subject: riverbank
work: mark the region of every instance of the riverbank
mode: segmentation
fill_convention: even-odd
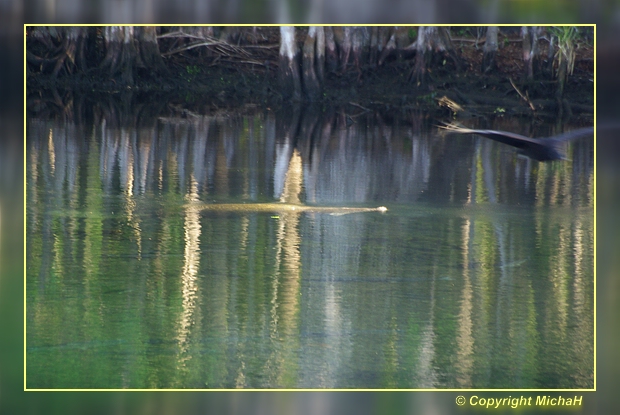
[[[425,111],[461,118],[509,115],[549,118],[593,120],[594,110],[594,73],[593,48],[586,44],[576,50],[574,71],[568,78],[561,101],[554,96],[558,81],[543,73],[537,74],[534,80],[527,80],[523,75],[522,50],[518,34],[509,34],[505,36],[496,56],[497,69],[490,73],[481,73],[483,50],[471,36],[453,38],[453,44],[458,53],[460,67],[456,68],[449,60],[431,63],[424,85],[416,84],[411,76],[416,55],[399,50],[387,57],[380,65],[356,65],[351,63],[345,68],[326,72],[322,92],[313,104],[320,106],[352,106],[361,111]],[[277,63],[277,40],[275,35],[252,47],[261,47],[261,54],[251,59],[220,59],[213,54],[195,49],[164,55],[165,70],[158,72],[139,67],[130,85],[96,70],[75,73],[70,76],[54,76],[41,72],[30,71],[27,75],[27,95],[28,109],[35,113],[47,107],[63,107],[76,96],[89,97],[109,95],[138,95],[146,100],[160,100],[189,109],[206,106],[215,108],[238,107],[247,104],[277,109],[292,103],[282,92]],[[538,65],[542,68],[550,64],[544,61]]]

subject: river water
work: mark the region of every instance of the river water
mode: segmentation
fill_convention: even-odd
[[[128,114],[95,105],[83,115],[39,116],[27,119],[26,184],[26,222],[26,375],[28,388],[280,388],[409,389],[432,388],[594,388],[594,147],[591,138],[570,143],[567,161],[541,163],[517,155],[511,147],[479,137],[444,135],[433,125],[438,122],[424,113],[378,114],[355,107],[332,110],[292,108],[277,113],[267,108],[245,107],[235,111],[169,109]],[[571,128],[500,117],[486,127],[543,136]],[[322,211],[313,207],[372,208],[385,205],[387,212]],[[296,210],[280,208],[285,204],[312,207]]]

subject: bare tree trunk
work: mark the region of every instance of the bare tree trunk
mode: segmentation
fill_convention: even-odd
[[[370,37],[370,49],[369,62],[372,67],[376,67],[378,63],[379,45],[379,31],[380,27],[374,26],[369,30],[371,30]]]
[[[155,26],[145,26],[143,27],[136,27],[135,30],[137,42],[136,43],[139,54],[138,57],[138,65],[159,74],[163,74],[167,73],[167,68],[166,68],[160,53],[157,41],[157,30]]]
[[[299,51],[295,41],[295,28],[291,26],[282,26],[280,29],[281,38],[279,56],[279,73],[283,96],[288,99],[296,100],[297,101],[301,100],[301,90],[300,67],[299,61],[300,61]]]
[[[153,26],[136,27],[128,26],[108,26],[103,29],[106,54],[103,60],[99,66],[102,71],[108,72],[110,78],[119,76],[122,83],[131,85],[135,83],[138,68],[144,69],[147,74],[153,74],[164,75],[168,72],[160,53],[157,41],[157,28]]]
[[[357,72],[361,75],[360,65],[363,58],[364,48],[369,45],[370,37],[367,27],[357,27],[348,26],[344,27],[336,27],[333,29],[334,33],[334,40],[336,45],[338,45],[339,53],[338,57],[341,74],[345,72],[350,61],[352,60]]]
[[[415,31],[414,27],[406,26],[398,26],[394,27],[381,27],[379,33],[377,44],[377,46],[379,53],[379,58],[378,62],[379,66],[383,64],[388,57],[395,54],[399,60],[405,57],[412,56],[415,51],[415,41],[413,41],[412,36]],[[371,43],[371,54],[373,47]]]
[[[497,54],[498,48],[498,26],[488,26],[486,34],[486,41],[483,50],[482,73],[485,74],[491,73],[496,71],[497,67],[496,61],[495,59]]]
[[[429,27],[419,27],[417,39],[415,44],[416,54],[415,62],[413,70],[411,74],[411,78],[419,85],[424,82],[428,56],[426,52],[427,47],[426,40],[428,30],[433,28]]]
[[[538,44],[539,28],[534,26],[531,27],[523,26],[521,31],[522,35],[523,48],[524,74],[528,80],[534,80],[534,70],[538,63],[538,57],[539,51]]]
[[[325,38],[325,58],[327,70],[331,72],[335,72],[338,67],[338,56],[334,33],[333,28],[329,26],[324,28]]]
[[[87,28],[81,27],[71,27],[65,28],[67,31],[67,38],[66,55],[78,70],[85,70],[87,66],[85,55],[85,43],[88,36]]]
[[[325,53],[326,45],[325,32],[323,27],[317,27],[316,46],[316,66],[318,79],[322,83],[324,82],[325,74]]]
[[[410,74],[410,79],[414,80],[418,85],[425,85],[428,68],[433,61],[439,62],[441,58],[442,64],[448,56],[453,62],[457,71],[460,70],[460,63],[452,45],[447,27],[440,27],[430,26],[428,27],[420,27],[418,31],[418,36],[414,45],[416,52],[416,57],[414,67]]]
[[[49,53],[39,57],[28,49],[26,55],[28,63],[39,67],[40,72],[46,72],[51,69],[52,78],[56,78],[60,72],[64,70],[68,74],[72,74],[76,70],[84,71],[87,67],[85,55],[85,43],[88,36],[88,28],[80,27],[40,27],[32,28],[31,38],[43,43]]]
[[[241,27],[224,26],[221,31],[219,37],[220,40],[226,42],[233,44],[240,40],[241,32]]]
[[[553,67],[555,51],[556,36],[549,32],[549,44],[547,56],[547,62],[545,70],[545,74],[548,79],[553,79]]]
[[[378,62],[379,66],[383,64],[385,60],[389,55],[395,51],[396,47],[396,32],[393,30],[389,32],[382,31],[384,32],[382,34],[380,30],[377,42],[377,46],[381,46]],[[387,37],[385,43],[380,43],[383,41],[382,37]]]
[[[370,65],[374,67],[378,65],[380,66],[391,53],[394,52],[399,45],[398,38],[402,36],[402,30],[405,29],[405,33],[412,29],[408,27],[403,28],[382,26],[378,27],[374,26],[371,28],[369,48],[370,46],[369,57]],[[407,46],[411,42],[406,42]]]
[[[361,67],[361,63],[366,56],[365,51],[369,43],[369,39],[370,39],[367,27],[353,27],[351,35],[351,50],[353,59],[354,67],[358,74],[358,82],[360,79],[362,74]]]
[[[529,79],[533,79],[532,62],[532,47],[531,34],[528,26],[523,26],[521,30],[522,44],[522,51],[524,66],[524,75]]]
[[[311,102],[319,99],[322,91],[321,81],[317,75],[320,70],[318,56],[320,52],[319,51],[317,39],[318,37],[318,29],[322,29],[315,26],[310,27],[303,46],[302,61],[303,88],[306,96]]]
[[[120,73],[122,83],[133,84],[134,80],[134,73],[137,63],[137,52],[134,43],[134,27],[130,26],[109,26],[104,28],[104,38],[106,49],[106,55],[100,66],[102,70],[106,71],[113,77]]]
[[[344,73],[349,60],[352,45],[351,44],[351,27],[347,26],[342,28],[343,30],[342,34],[343,34],[341,43],[339,43],[340,49],[340,53],[339,57],[340,63],[341,73]]]

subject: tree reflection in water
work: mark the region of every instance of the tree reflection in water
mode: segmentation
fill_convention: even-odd
[[[238,111],[189,110],[155,101],[156,107],[126,99],[120,104],[102,101],[90,106],[76,98],[70,114],[31,114],[27,122],[27,384],[29,388],[587,388],[593,387],[593,146],[588,142],[571,143],[568,162],[545,164],[519,158],[498,143],[437,137],[433,117],[420,113],[389,115],[363,111],[356,107],[320,110],[290,107],[280,112],[245,107]],[[199,204],[279,203],[284,202],[310,206],[389,207],[385,215],[370,212],[339,216],[313,211],[297,213],[199,209]],[[539,126],[501,117],[490,128],[522,132]],[[553,135],[551,127],[536,135]]]

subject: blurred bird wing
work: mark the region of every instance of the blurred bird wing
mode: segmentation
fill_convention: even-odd
[[[554,137],[552,139],[559,142],[569,141],[575,139],[595,134],[594,133],[594,127],[587,127],[570,131],[564,133]]]
[[[464,134],[476,134],[513,146],[520,148],[527,144],[541,144],[541,140],[527,137],[515,133],[492,130],[485,130],[471,129],[451,124],[447,124],[444,126],[439,126],[439,127],[452,132]]]

